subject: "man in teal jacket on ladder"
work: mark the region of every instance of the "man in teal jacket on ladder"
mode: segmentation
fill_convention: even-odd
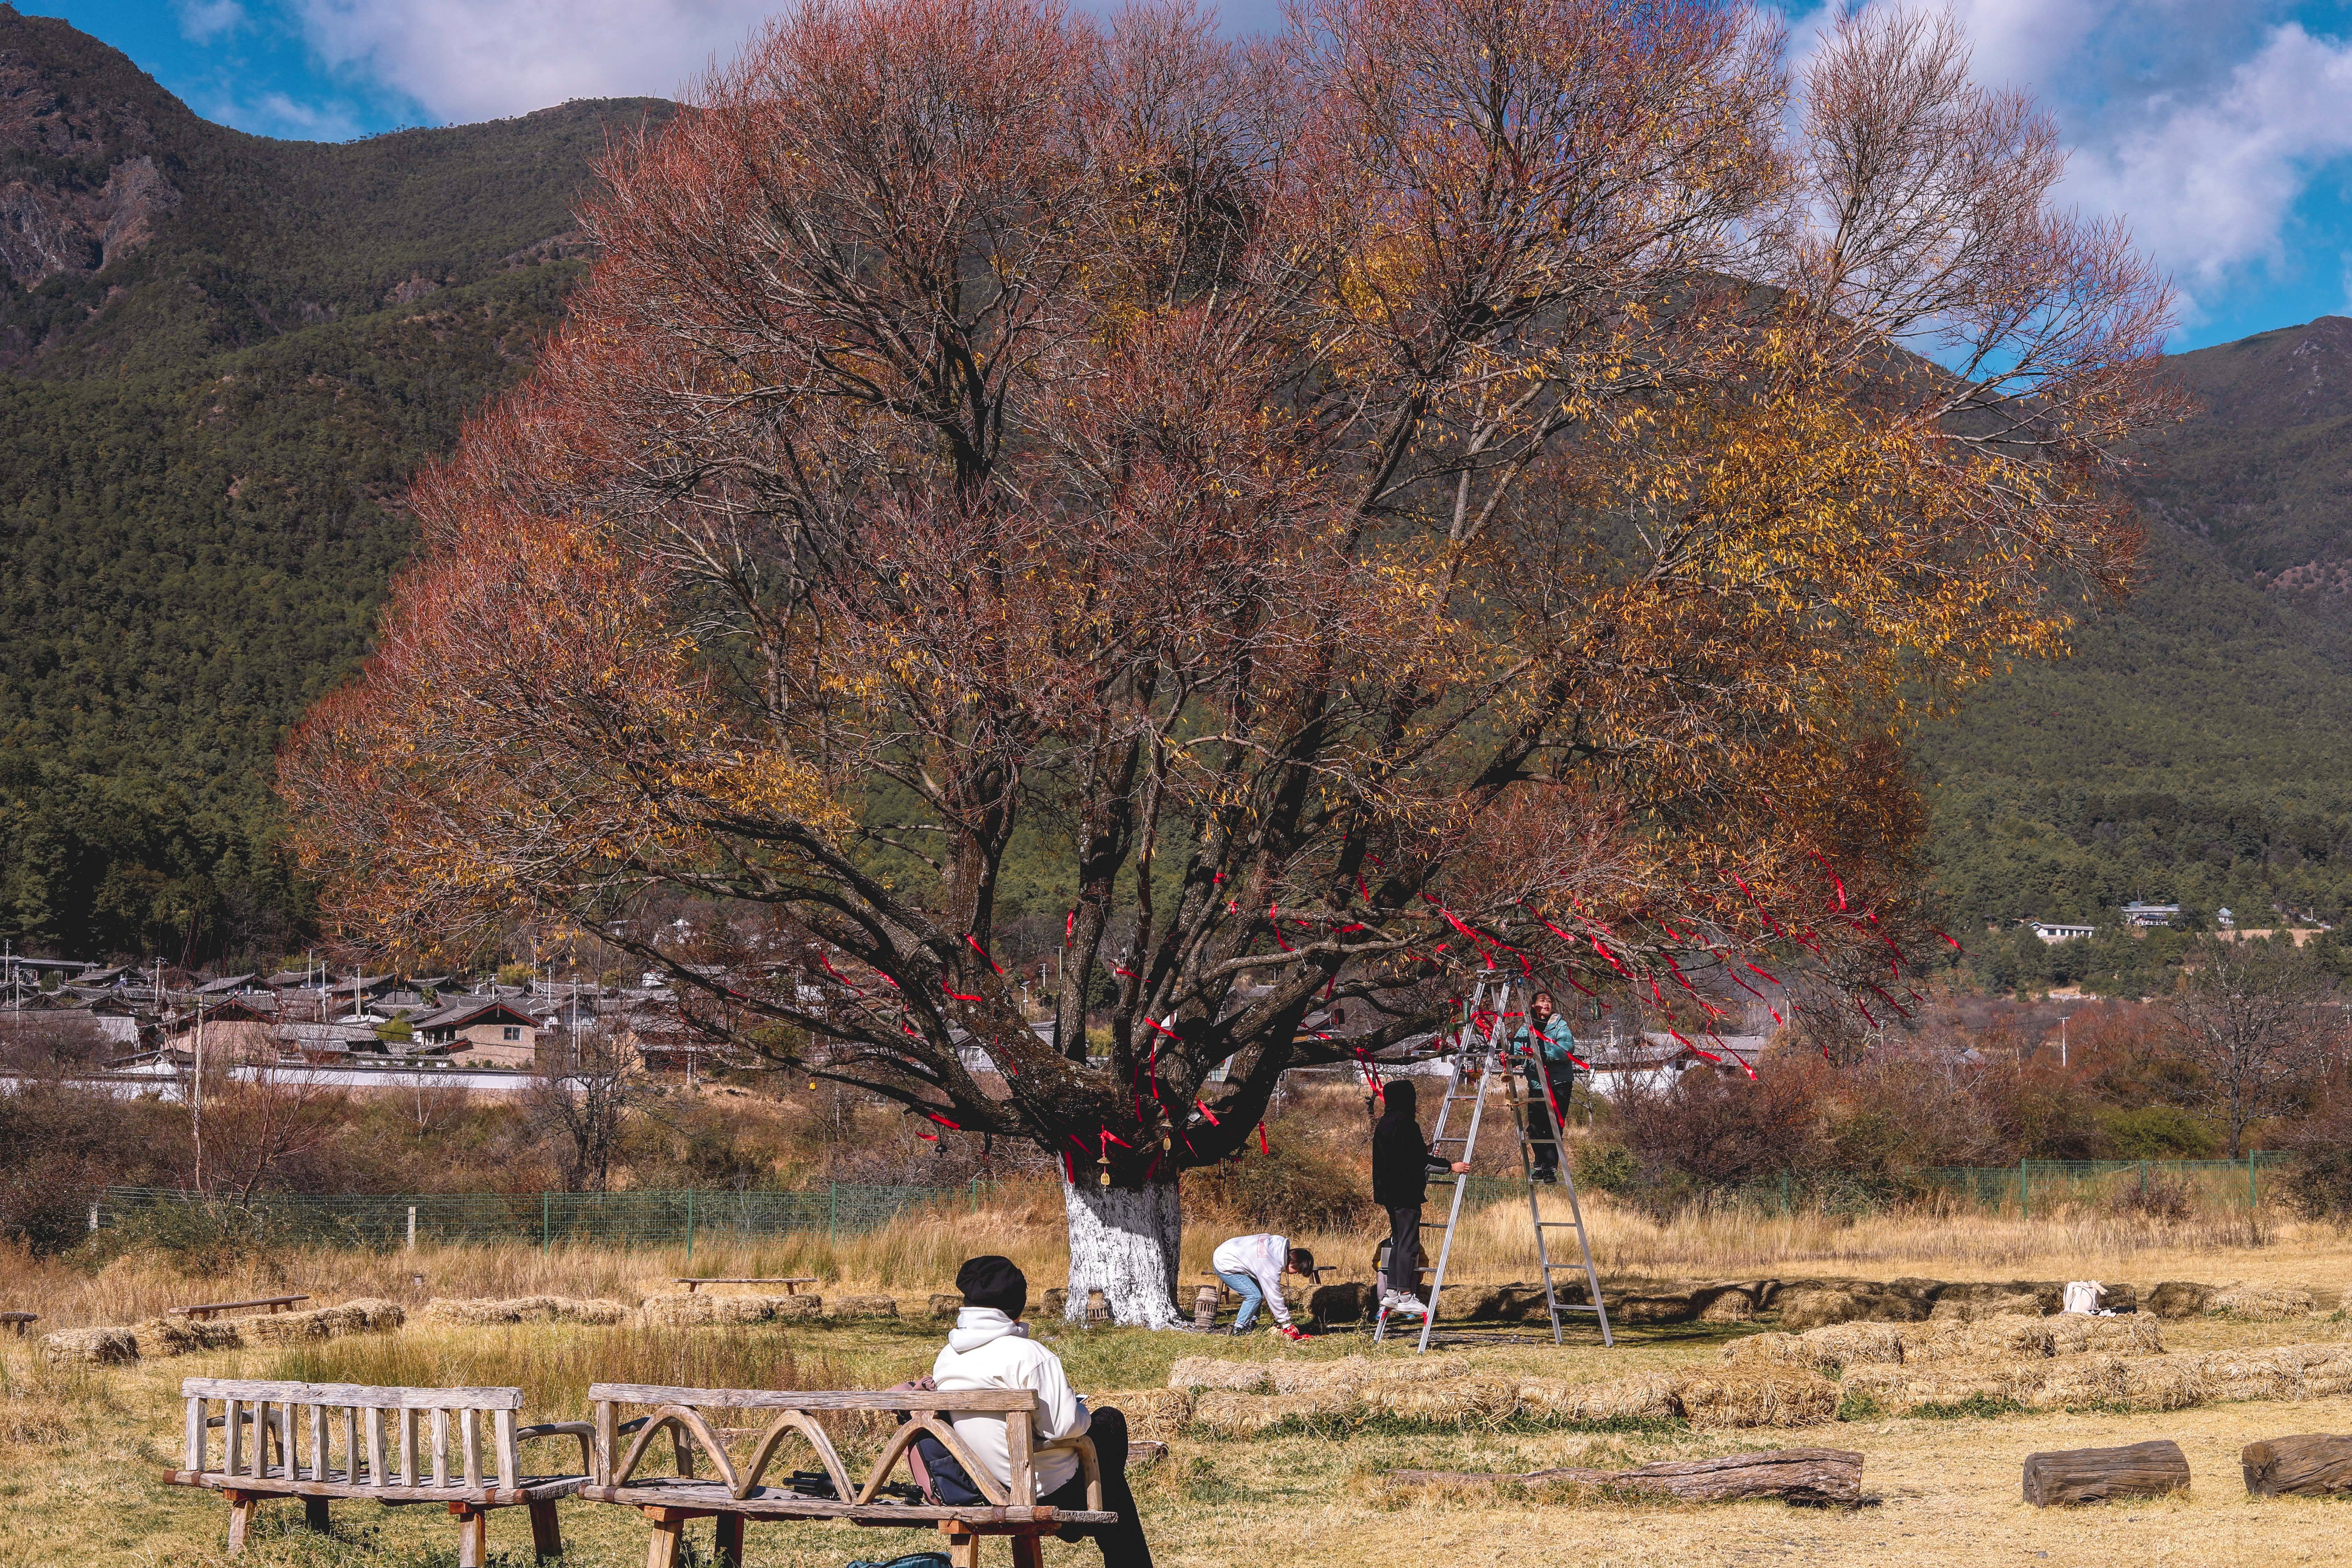
[[[1552,1120],[1555,1115],[1564,1130],[1576,1067],[1572,1034],[1567,1020],[1556,1012],[1550,994],[1538,991],[1530,999],[1528,1018],[1515,1037],[1514,1045],[1524,1056],[1523,1068],[1528,1089],[1529,1138],[1535,1163],[1534,1177],[1540,1182],[1556,1178],[1560,1152],[1551,1139]],[[1546,1113],[1547,1100],[1552,1114]]]

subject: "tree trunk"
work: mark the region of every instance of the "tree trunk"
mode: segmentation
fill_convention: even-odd
[[[1082,1322],[1091,1291],[1101,1290],[1115,1323],[1161,1329],[1180,1321],[1174,1302],[1181,1227],[1179,1191],[1176,1181],[1149,1182],[1140,1189],[1097,1185],[1083,1179],[1075,1184],[1064,1183],[1071,1261],[1065,1316]]]

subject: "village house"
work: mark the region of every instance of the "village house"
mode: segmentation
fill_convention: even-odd
[[[407,1019],[418,1046],[444,1049],[453,1061],[529,1069],[534,1066],[538,1027],[530,1016],[502,997],[464,996],[448,1005]]]

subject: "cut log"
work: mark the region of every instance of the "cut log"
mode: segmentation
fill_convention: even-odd
[[[2155,1496],[2189,1489],[2190,1479],[2187,1459],[2176,1441],[2159,1440],[2111,1448],[2042,1452],[2028,1456],[2022,1468],[2023,1500],[2036,1506],[2068,1505],[2125,1498]]]
[[[2252,1442],[2242,1449],[2242,1466],[2248,1493],[2257,1496],[2316,1496],[2352,1492],[2352,1436],[2307,1433]]]
[[[1505,1475],[1420,1470],[1390,1470],[1385,1478],[1393,1483],[1464,1489],[1508,1482],[1535,1486],[1573,1484],[1688,1501],[1725,1501],[1773,1497],[1800,1505],[1858,1505],[1864,1456],[1857,1452],[1822,1448],[1798,1448],[1739,1454],[1712,1459],[1661,1462],[1626,1470],[1559,1468]]]

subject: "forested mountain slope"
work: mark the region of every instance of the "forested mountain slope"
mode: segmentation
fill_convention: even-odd
[[[668,106],[648,101],[574,103],[511,121],[328,145],[271,142],[206,123],[97,39],[0,4],[0,936],[35,950],[190,954],[296,941],[308,911],[281,856],[263,771],[282,728],[360,656],[386,579],[412,544],[399,497],[418,461],[450,446],[465,413],[522,374],[579,271],[572,208],[609,135]],[[1955,921],[2096,916],[2133,895],[2262,917],[2273,900],[2334,919],[2352,895],[2352,321],[2331,318],[2176,359],[2204,411],[2162,443],[2145,485],[2150,542],[2139,592],[2089,614],[2074,658],[2011,671],[1921,737],[1921,767],[1935,789],[1937,874]]]
[[[184,953],[290,941],[304,918],[301,891],[283,863],[262,772],[281,729],[359,657],[387,577],[412,542],[398,500],[417,462],[449,447],[466,413],[523,374],[580,269],[572,206],[610,134],[668,106],[641,101],[576,103],[498,124],[397,133],[341,147],[274,142],[205,123],[115,51],[66,25],[0,6],[0,932],[23,948]]]
[[[2087,616],[2072,659],[2021,668],[1975,693],[1959,717],[1923,736],[1922,757],[1936,787],[1936,856],[1955,919],[2002,921],[2034,916],[2100,919],[2129,897],[2181,902],[2208,915],[2229,904],[2249,923],[2268,923],[2273,906],[2335,921],[2352,900],[2352,321],[2334,318],[2175,357],[2172,368],[2200,405],[2197,415],[2158,445],[2142,486],[2148,539],[2138,590]]]

